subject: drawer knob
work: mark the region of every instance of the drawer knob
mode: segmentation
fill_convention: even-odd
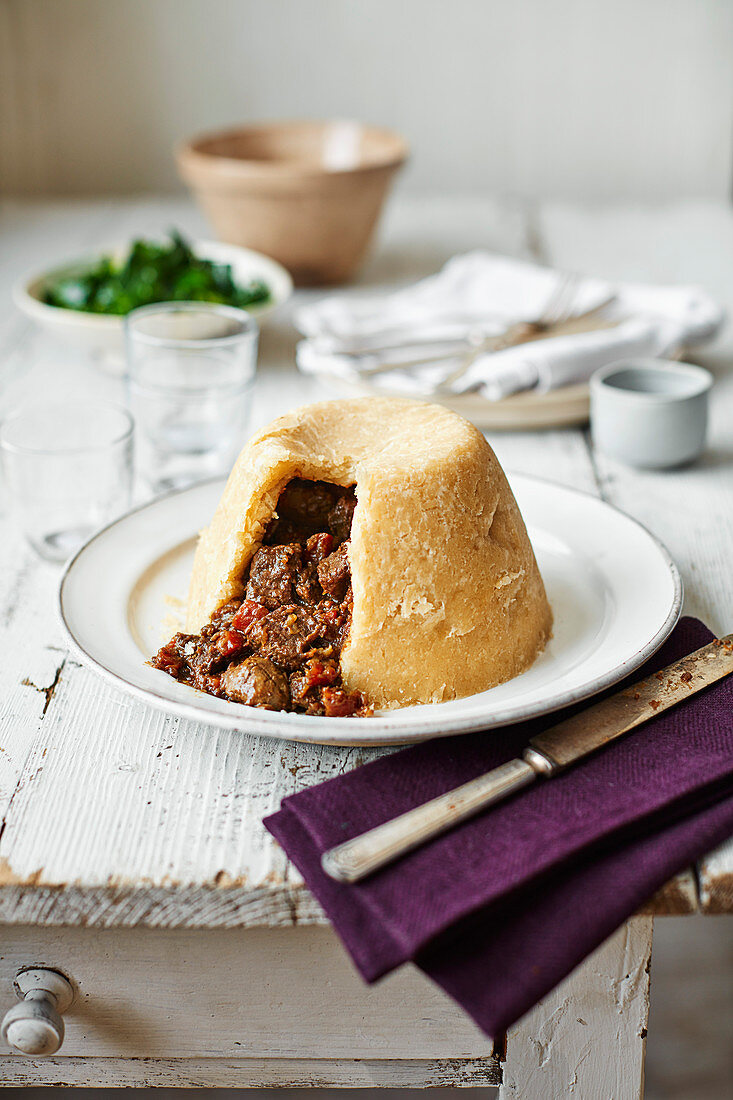
[[[47,1056],[57,1052],[63,1042],[65,1030],[62,1015],[70,1006],[74,997],[74,990],[68,980],[59,972],[49,968],[29,967],[18,972],[14,985],[20,1003],[8,1010],[3,1019],[0,1033],[7,1044],[21,1054],[37,1056]]]

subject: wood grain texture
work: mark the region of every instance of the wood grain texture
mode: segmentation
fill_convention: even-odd
[[[509,1031],[499,1097],[503,1100],[576,1096],[589,1100],[640,1100],[643,1094],[643,1069],[648,1020],[653,918],[640,916],[619,930],[541,1003]]]
[[[500,1082],[501,1068],[495,1059],[402,1060],[398,1059],[281,1059],[275,1058],[173,1059],[53,1057],[38,1061],[22,1058],[0,1058],[0,1079],[5,1087],[119,1087],[138,1088],[155,1087],[184,1088],[438,1088],[495,1086]]]
[[[52,610],[58,570],[33,558],[3,515],[0,542],[0,643],[6,656],[0,669],[0,922],[23,924],[148,925],[161,928],[284,925],[325,921],[322,912],[260,822],[286,795],[372,759],[377,752],[286,744],[162,716],[110,688],[67,656]],[[552,261],[609,275],[662,278],[661,250],[665,250],[670,278],[697,279],[727,301],[720,241],[733,244],[733,219],[727,209],[706,204],[668,209],[662,214],[615,210],[590,214],[550,205],[531,220],[516,202],[419,200],[397,203],[385,223],[383,245],[363,275],[365,281],[391,287],[428,273],[454,252],[478,243],[517,255],[545,254]],[[732,456],[726,430],[733,408],[729,344],[723,341],[705,355],[718,373],[711,452],[699,466],[665,475],[638,474],[593,457],[584,432],[498,433],[490,439],[506,469],[537,474],[607,498],[637,516],[663,538],[686,575],[688,607],[721,631],[733,618],[730,560]],[[78,250],[175,225],[201,233],[200,216],[184,200],[136,199],[125,201],[61,204],[5,202],[0,204],[0,290],[8,288],[19,271]],[[83,387],[87,393],[121,400],[121,385],[11,316],[0,316],[0,400],[5,408],[27,393]],[[291,370],[294,336],[288,308],[264,329],[253,428],[266,423],[275,413],[316,397],[315,385]],[[697,904],[694,878],[688,871],[655,899],[654,911],[687,912]],[[716,886],[732,872],[733,852],[727,851],[699,868],[704,898],[726,898]],[[312,299],[313,291],[301,293],[295,303]]]

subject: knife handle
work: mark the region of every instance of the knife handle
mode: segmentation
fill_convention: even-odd
[[[321,862],[324,872],[338,881],[346,883],[356,882],[422,844],[427,840],[449,830],[455,825],[529,784],[536,778],[538,771],[524,760],[515,759],[473,780],[337,846],[323,854]]]

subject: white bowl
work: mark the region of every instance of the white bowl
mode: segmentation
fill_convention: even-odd
[[[111,368],[118,368],[124,361],[124,318],[119,315],[106,315],[66,309],[43,302],[44,287],[54,279],[86,270],[106,254],[123,258],[131,246],[118,244],[95,252],[21,280],[14,288],[13,299],[17,307],[32,320],[71,347],[93,356]],[[271,296],[266,303],[253,306],[247,311],[258,320],[286,301],[291,295],[293,286],[291,276],[279,263],[258,252],[220,242],[192,241],[191,246],[194,253],[202,258],[231,265],[235,280],[240,284],[259,278],[270,288]]]
[[[641,358],[617,361],[598,370],[590,379],[591,405],[591,432],[594,445],[598,450],[627,465],[649,469],[661,469],[678,466],[693,461],[704,449],[707,429],[709,392],[713,382],[710,372],[698,366],[677,361]]]

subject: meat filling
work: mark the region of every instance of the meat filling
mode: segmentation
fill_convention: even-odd
[[[372,710],[362,693],[346,691],[341,678],[340,655],[350,628],[353,605],[348,549],[356,498],[353,488],[297,479],[290,482],[280,495],[276,516],[269,524],[261,548],[254,554],[243,579],[244,599],[231,600],[218,610],[198,635],[178,634],[158,652],[151,664],[177,679],[213,695],[260,708],[333,716],[366,715]]]

